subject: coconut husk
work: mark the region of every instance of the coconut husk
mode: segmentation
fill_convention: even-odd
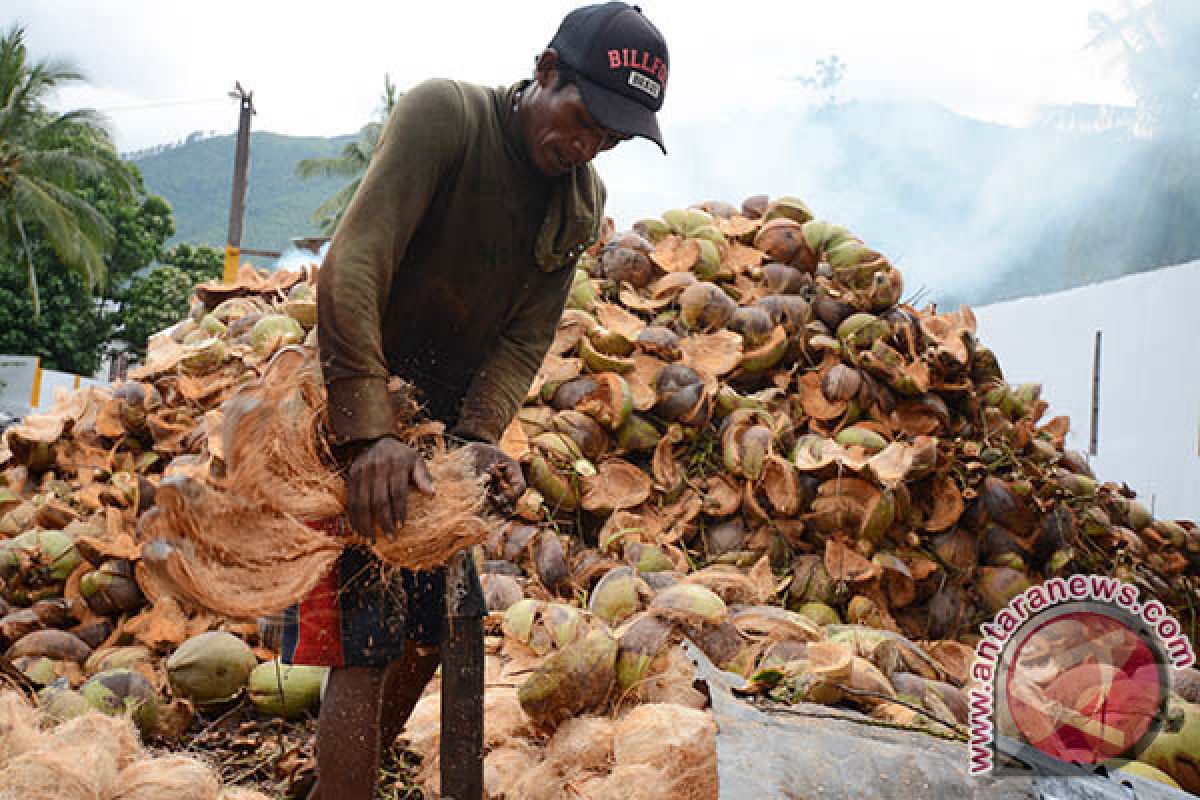
[[[303,351],[281,351],[259,382],[235,395],[224,407],[223,450],[226,474],[218,479],[166,478],[157,489],[155,510],[143,516],[139,528],[143,561],[164,590],[222,615],[244,618],[278,612],[305,597],[334,564],[344,546],[365,541],[352,535],[334,539],[309,523],[338,519],[345,506],[345,482],[333,465],[322,431],[323,393],[315,361]],[[453,554],[486,539],[488,524],[483,516],[484,486],[462,451],[437,450],[427,462],[436,487],[436,496],[411,492],[408,522],[392,537],[380,537],[369,545],[386,565],[425,570],[443,563]]]
[[[661,774],[652,794],[631,795],[682,800],[707,800],[718,797],[715,720],[710,714],[690,708],[665,704],[645,704],[634,709],[618,722],[614,736],[614,776],[620,768],[647,766],[654,768],[669,765],[669,771]]]
[[[53,750],[59,747],[76,747],[85,749],[102,750],[119,771],[145,756],[137,729],[128,717],[116,717],[98,713],[89,713],[66,721],[53,730],[43,746]]]
[[[45,735],[40,728],[40,714],[20,693],[12,690],[0,691],[0,764],[6,764],[23,754],[40,748]]]
[[[195,758],[183,756],[166,756],[157,758],[141,760],[121,770],[117,777],[118,790],[111,800],[161,800],[166,797],[175,800],[218,800],[221,786],[220,778],[213,768]]]
[[[255,790],[235,787],[223,789],[218,796],[218,800],[272,800],[268,796]]]
[[[23,800],[111,800],[117,785],[117,766],[110,753],[99,743],[70,746],[58,745],[26,753],[0,766],[0,798],[19,798]]]
[[[490,797],[523,797],[524,795],[516,791],[526,778],[541,762],[541,748],[525,740],[517,739],[488,753],[484,758],[483,773],[485,790]],[[427,784],[426,791],[430,792],[431,788]],[[441,796],[436,793],[432,796]]]
[[[563,724],[546,744],[545,753],[546,761],[558,765],[564,775],[572,770],[607,771],[612,765],[615,722],[607,717],[586,716],[572,719]]]

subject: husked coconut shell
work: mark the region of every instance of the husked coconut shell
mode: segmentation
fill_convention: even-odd
[[[657,268],[650,257],[654,250],[650,243],[637,234],[630,231],[604,246],[600,253],[599,266],[601,275],[617,284],[627,283],[638,289],[646,287],[658,274]]]
[[[742,336],[745,348],[751,348],[756,347],[763,343],[775,328],[771,315],[760,306],[742,306],[737,309],[728,323],[728,328]]]
[[[666,420],[683,422],[694,418],[696,410],[704,401],[704,381],[695,370],[681,364],[670,364],[663,368],[658,375],[655,388],[658,399],[655,410]]]
[[[598,582],[589,595],[588,608],[590,612],[611,625],[615,625],[641,609],[646,599],[652,594],[649,588],[630,566],[620,566],[610,571]]]
[[[583,486],[582,507],[588,511],[604,515],[610,514],[614,511],[639,506],[650,497],[652,489],[652,479],[644,471],[621,459],[614,458],[602,462],[598,467],[595,475],[584,477],[582,481]]]
[[[668,328],[658,325],[652,325],[646,327],[639,332],[636,342],[639,349],[648,354],[665,361],[676,361],[681,357],[680,342],[679,336]]]
[[[99,569],[85,574],[81,579],[80,590],[89,607],[98,614],[113,615],[138,609],[145,603],[145,599],[134,577],[133,563],[123,559],[105,562]]]
[[[771,261],[787,264],[807,273],[815,272],[817,265],[817,255],[809,246],[804,235],[801,223],[785,217],[780,217],[768,221],[761,227],[754,240],[754,247],[764,252]]]
[[[65,631],[51,629],[35,631],[27,634],[10,647],[6,655],[8,659],[13,660],[24,657],[45,657],[55,660],[64,660],[82,664],[92,654],[92,648],[74,635]]]
[[[717,285],[707,282],[699,282],[689,286],[679,295],[680,319],[689,330],[712,331],[722,328],[732,317],[737,306],[731,297]]]
[[[520,585],[514,576],[510,575],[490,573],[485,573],[479,576],[486,603],[489,612],[503,612],[523,598],[523,592]]]
[[[803,272],[790,265],[772,262],[763,267],[763,274],[764,282],[768,291],[773,294],[797,294],[810,283]]]
[[[727,607],[717,594],[705,587],[694,584],[677,584],[656,595],[649,606],[652,611],[667,618],[695,625],[719,625],[724,622],[727,614]]]
[[[812,309],[808,301],[803,297],[797,295],[771,294],[758,299],[754,304],[768,312],[774,325],[782,326],[789,335],[794,335],[800,331],[811,318]]]

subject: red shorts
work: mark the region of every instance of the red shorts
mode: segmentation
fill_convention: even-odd
[[[349,546],[303,601],[283,612],[282,662],[286,663],[333,667],[354,666],[383,666],[401,657],[408,639],[427,646],[440,644],[445,639],[445,568],[426,571],[392,570],[385,582],[378,559],[366,548]],[[468,587],[473,587],[465,604],[468,615],[482,616],[487,612],[472,559],[468,559]],[[311,525],[337,536],[344,532],[347,523],[341,518]]]

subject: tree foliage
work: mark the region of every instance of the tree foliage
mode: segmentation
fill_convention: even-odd
[[[155,268],[146,274],[135,278],[128,291],[126,304],[122,314],[122,337],[139,353],[144,353],[147,341],[151,335],[179,321],[185,314],[195,281],[192,275],[179,267],[164,265]]]
[[[38,280],[44,292],[40,316],[35,318],[28,289],[26,268],[12,263],[0,261],[0,353],[41,356],[42,367],[91,376],[100,368],[108,345],[115,333],[116,323],[114,316],[103,312],[100,303],[88,290],[81,276],[62,269],[52,255],[37,249],[34,255]]]
[[[144,354],[149,336],[179,321],[187,311],[193,287],[198,283],[219,278],[223,272],[223,253],[211,247],[181,243],[161,254],[159,266],[134,278],[124,295],[121,316],[121,338],[139,355]]]
[[[115,195],[130,195],[133,191],[130,173],[115,151],[96,112],[84,109],[58,113],[49,111],[45,102],[54,91],[84,78],[70,62],[48,59],[30,63],[23,29],[15,24],[0,39],[0,247],[7,262],[24,265],[34,318],[40,313],[41,301],[35,257],[34,238],[44,239],[62,265],[78,273],[88,291],[104,285],[106,273],[105,255],[112,247],[116,231],[102,213],[75,189],[89,181],[104,181]]]
[[[181,243],[164,252],[158,259],[161,264],[174,266],[186,273],[196,283],[216,279],[223,276],[224,258],[223,252],[207,245],[194,246],[187,243]]]
[[[361,129],[358,140],[346,144],[339,155],[334,157],[305,159],[297,163],[296,174],[303,179],[319,177],[340,177],[352,179],[345,186],[322,203],[312,214],[312,219],[325,235],[332,235],[356,191],[377,148],[386,122],[394,108],[399,95],[389,76],[385,75],[385,86],[378,118],[370,122]]]

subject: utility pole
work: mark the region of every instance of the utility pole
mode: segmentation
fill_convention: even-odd
[[[236,282],[239,263],[247,183],[251,118],[255,112],[252,98],[254,94],[243,89],[239,82],[235,82],[235,90],[228,95],[239,101],[240,107],[227,242],[224,263],[224,280],[227,284]]]

